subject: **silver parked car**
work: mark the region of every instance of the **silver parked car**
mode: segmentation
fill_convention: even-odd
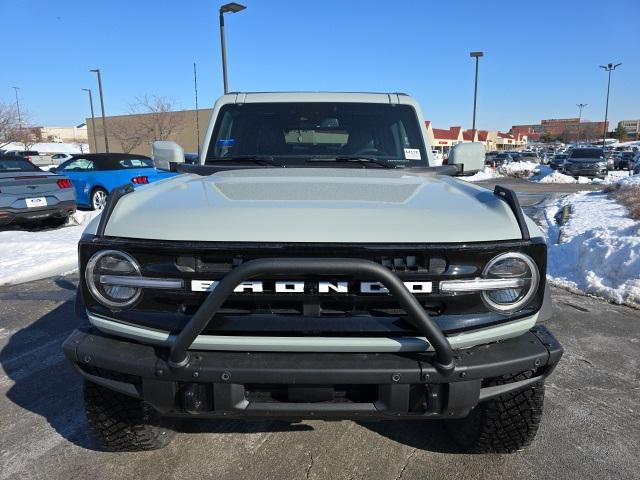
[[[14,156],[0,156],[0,227],[15,223],[22,223],[43,222],[60,225],[76,210],[76,197],[72,182],[69,178],[43,171],[25,159]]]

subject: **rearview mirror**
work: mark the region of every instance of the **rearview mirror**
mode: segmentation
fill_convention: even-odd
[[[476,173],[484,168],[485,154],[485,146],[481,143],[473,142],[471,143],[461,143],[453,146],[449,153],[448,164],[451,165],[455,165],[458,169],[459,175],[470,175]]]
[[[152,156],[154,165],[157,169],[170,171],[172,168],[172,164],[184,163],[185,158],[183,148],[176,143],[171,141],[155,141],[152,145]]]

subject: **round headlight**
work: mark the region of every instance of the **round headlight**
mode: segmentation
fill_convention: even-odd
[[[117,285],[118,282],[110,283],[110,278],[116,278],[124,276],[141,277],[141,271],[137,262],[128,254],[114,250],[102,250],[93,255],[87,264],[85,278],[88,287],[95,299],[105,306],[112,308],[125,308],[136,302],[141,294],[141,289],[129,286]]]
[[[483,300],[488,307],[500,313],[511,313],[525,307],[535,294],[539,283],[539,273],[535,262],[527,255],[516,252],[511,252],[496,256],[487,264],[483,272],[483,279],[493,279],[512,280],[512,286],[505,288],[488,289],[483,291]],[[495,285],[499,287],[499,281]]]

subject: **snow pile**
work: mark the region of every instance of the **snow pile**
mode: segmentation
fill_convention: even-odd
[[[503,176],[515,178],[528,178],[537,171],[541,166],[537,163],[526,161],[522,162],[512,162],[505,165],[499,167],[499,171]]]
[[[543,176],[541,176],[539,180],[533,180],[542,183],[546,183],[567,184],[571,184],[576,183],[576,180],[572,177],[561,173],[557,171],[552,171],[554,172]]]
[[[499,178],[503,176],[492,168],[487,166],[482,170],[473,175],[465,177],[459,177],[463,180],[473,182],[487,180],[495,178]]]
[[[633,176],[628,176],[618,180],[617,185],[621,188],[636,187],[640,187],[640,175],[631,175]]]
[[[574,194],[563,198],[548,207],[545,213],[548,241],[548,252],[549,256],[547,277],[551,284],[557,285],[578,293],[595,295],[617,303],[640,307],[640,223],[629,218],[627,210],[617,202],[608,198],[606,194],[592,192]],[[571,214],[568,222],[562,228],[556,224],[555,216],[568,204],[571,208]]]
[[[77,244],[88,222],[100,212],[83,212],[77,211],[67,223],[65,227],[50,230],[34,231],[0,231],[0,285],[16,284],[71,272],[77,270]]]

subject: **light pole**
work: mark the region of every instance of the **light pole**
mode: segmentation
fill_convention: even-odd
[[[96,73],[98,82],[100,102],[101,106],[102,123],[104,136],[105,146],[105,153],[109,153],[108,139],[106,123],[105,114],[101,77],[100,69],[93,69],[89,71]]]
[[[90,106],[91,118],[92,130],[93,134],[94,148],[94,153],[97,153],[97,141],[95,123],[94,108],[93,106],[92,93],[91,89],[84,88],[81,90],[88,92]]]
[[[14,86],[10,87],[13,88],[15,92],[18,121],[19,126],[23,125],[22,124],[20,107],[18,90],[21,88]]]
[[[608,112],[608,107],[610,90],[611,72],[623,63],[614,64],[610,63],[605,66],[599,66],[608,72],[608,82],[606,102],[605,113],[605,117],[603,130],[604,130],[603,136],[603,140],[602,145],[604,150],[605,146],[605,142],[607,130]]]
[[[220,6],[219,13],[220,37],[221,41],[222,63],[223,72],[224,94],[228,93],[227,69],[226,56],[226,46],[224,28],[224,13],[236,13],[241,11],[245,9],[246,7],[240,4],[233,2]]]
[[[479,58],[483,56],[483,51],[478,51],[476,52],[470,52],[470,57],[475,58],[475,71],[474,94],[473,111],[472,130],[472,134],[475,139],[476,121],[476,116],[477,94],[478,76],[478,72]]]
[[[587,106],[587,104],[581,103],[575,105],[579,108],[579,118],[577,132],[577,141],[576,143],[578,144],[580,140],[580,134],[581,124],[580,126],[581,120],[581,113],[583,108]]]

